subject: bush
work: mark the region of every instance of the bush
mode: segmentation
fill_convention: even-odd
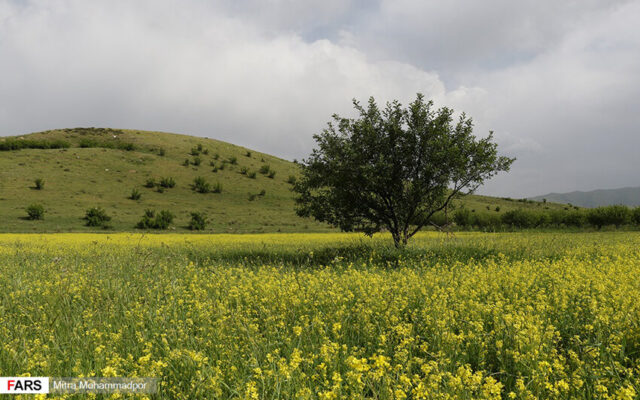
[[[590,209],[587,214],[587,219],[589,223],[599,229],[608,225],[614,225],[617,227],[629,223],[631,220],[631,212],[628,207],[621,205],[615,205],[611,206],[599,207],[592,209]]]
[[[34,180],[34,188],[37,190],[42,190],[44,187],[45,182],[44,181],[42,178],[38,178]]]
[[[640,225],[640,206],[633,209],[631,217],[632,223],[637,224],[635,225]]]
[[[502,226],[502,221],[500,215],[492,213],[480,212],[473,215],[472,225],[476,226],[480,229],[487,231],[494,231],[499,230]]]
[[[197,149],[199,148],[192,148],[190,152],[191,155],[194,156],[198,156],[200,154],[200,150]]]
[[[229,162],[229,163],[233,165],[237,164],[237,157],[233,156],[231,158],[230,156],[228,160]]]
[[[164,188],[171,188],[175,187],[176,183],[173,177],[166,177],[161,179],[159,185]]]
[[[136,188],[133,188],[130,195],[128,198],[132,200],[140,200],[141,196],[141,195],[140,191]]]
[[[161,146],[158,150],[159,157],[160,156],[165,156],[166,154],[166,150],[162,147]]]
[[[112,218],[106,214],[105,210],[99,207],[94,207],[87,210],[84,218],[82,219],[86,220],[86,225],[93,227],[101,227],[106,228],[108,227],[108,223]]]
[[[196,156],[193,161],[193,165],[198,166],[201,164],[202,160],[199,156]]]
[[[152,188],[156,186],[156,183],[154,178],[148,178],[146,181],[144,186],[147,188]]]
[[[268,175],[267,174],[268,178],[273,179],[274,179],[275,175],[276,175],[276,171],[272,171],[274,170],[270,171]]]
[[[219,155],[218,153],[214,153],[216,154],[212,154],[214,155],[212,156],[214,160],[218,160],[220,156]]]
[[[251,151],[247,151],[245,155],[245,156],[250,158],[252,155]]]
[[[67,148],[71,147],[70,143],[62,140],[55,140],[51,141],[47,140],[19,139],[10,138],[0,142],[0,151],[6,151],[26,149],[58,149]]]
[[[266,191],[267,190],[263,189],[258,193],[259,194],[257,195],[262,197],[266,195]]]
[[[248,168],[246,167],[241,167],[240,172],[240,174],[245,175],[247,175],[248,171]]]
[[[256,177],[256,172],[254,171],[250,172],[247,174],[247,178],[248,177],[252,179],[255,179]]]
[[[287,183],[292,184],[290,185],[294,185],[296,183],[297,179],[295,175],[289,175],[288,180],[287,178]]]
[[[207,220],[205,215],[201,213],[197,212],[191,212],[191,219],[189,223],[188,228],[191,230],[203,230],[206,228]]]
[[[265,164],[260,167],[259,172],[264,175],[266,175],[270,173],[271,169],[269,165],[267,164]]]
[[[188,158],[184,160],[182,164],[184,166],[188,166],[190,165],[190,161]]]
[[[167,229],[172,222],[174,217],[172,213],[168,211],[164,210],[157,214],[153,210],[147,209],[142,218],[136,226],[139,229]]]
[[[582,211],[578,210],[571,210],[566,212],[565,212],[562,218],[562,224],[568,227],[582,227],[586,226],[587,222],[586,213]]]
[[[211,190],[210,183],[206,182],[205,178],[199,176],[195,178],[192,186],[192,190],[193,190],[200,193],[209,193]]]
[[[471,213],[468,209],[464,208],[459,208],[461,209],[456,210],[454,214],[453,219],[457,226],[466,227],[472,226],[473,222],[472,214]]]
[[[222,187],[221,183],[218,182],[214,184],[211,190],[213,194],[214,193],[221,193],[222,191]]]
[[[512,227],[521,228],[533,228],[539,226],[543,224],[542,215],[543,214],[523,209],[516,209],[507,212],[503,214],[501,219],[504,224]]]
[[[43,220],[45,211],[43,206],[39,204],[31,204],[26,208],[27,216],[28,214],[27,219],[32,220]]]

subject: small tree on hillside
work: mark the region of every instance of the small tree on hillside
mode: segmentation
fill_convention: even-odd
[[[427,224],[433,223],[434,214],[446,209],[453,198],[475,191],[484,181],[500,171],[507,171],[514,159],[498,155],[491,133],[486,138],[478,139],[472,135],[472,120],[463,115],[454,123],[453,111],[445,107],[434,111],[432,102],[425,102],[422,95],[418,94],[417,99],[404,109],[398,101],[390,102],[384,110],[379,109],[374,99],[370,98],[367,109],[354,100],[359,117],[355,119],[340,118],[337,114],[321,134],[314,136],[318,146],[301,165],[301,175],[293,187],[297,196],[297,213],[301,216],[310,216],[346,231],[361,231],[369,235],[385,229],[391,233],[396,247],[403,247],[411,237]]]

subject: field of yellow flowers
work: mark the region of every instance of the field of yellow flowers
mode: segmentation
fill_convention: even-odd
[[[533,399],[537,398],[632,399],[640,395],[640,233],[612,232],[608,233],[458,233],[449,236],[436,233],[421,233],[403,253],[392,248],[388,237],[367,238],[350,234],[192,235],[92,234],[0,234],[0,376],[26,375],[60,377],[106,376],[159,377],[161,390],[150,398],[191,399],[239,398],[258,399]]]

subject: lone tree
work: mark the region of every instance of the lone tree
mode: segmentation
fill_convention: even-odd
[[[389,102],[384,110],[379,109],[374,99],[370,98],[366,109],[354,100],[354,107],[360,113],[357,119],[342,118],[336,114],[321,134],[314,136],[317,146],[308,158],[301,163],[301,175],[292,188],[297,194],[297,215],[310,216],[346,231],[360,231],[370,236],[384,228],[391,233],[396,247],[404,247],[409,239],[427,224],[433,223],[434,214],[445,209],[454,198],[473,192],[485,181],[500,171],[507,171],[515,159],[497,155],[497,145],[492,140],[492,131],[486,138],[478,139],[472,134],[473,121],[464,114],[454,123],[453,110],[446,108],[434,110],[432,101],[425,102],[423,94],[418,94],[416,100],[405,109],[398,101]]]

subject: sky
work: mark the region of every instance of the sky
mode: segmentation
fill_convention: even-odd
[[[314,146],[313,135],[322,131],[332,114],[353,115],[352,98],[364,102],[372,95],[381,104],[397,99],[406,105],[419,91],[439,107],[448,106],[473,118],[477,137],[493,132],[502,154],[518,158],[509,172],[498,175],[482,187],[478,193],[521,198],[545,193],[636,186],[640,183],[640,1],[552,0],[422,0],[230,0],[226,1],[180,0],[93,1],[85,0],[0,0],[0,137],[58,128],[89,126],[165,131],[215,138],[289,159],[304,159]]]

